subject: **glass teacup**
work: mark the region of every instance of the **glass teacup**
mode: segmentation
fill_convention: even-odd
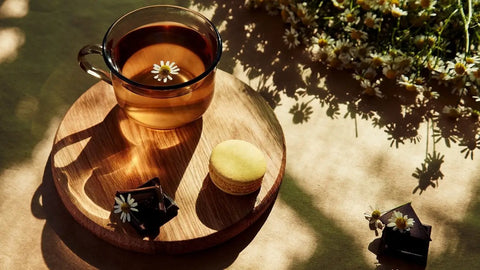
[[[82,48],[78,55],[79,64],[87,73],[99,78],[112,85],[119,105],[130,118],[147,127],[158,129],[167,129],[179,127],[200,118],[207,109],[213,99],[216,66],[221,57],[222,47],[220,35],[212,22],[199,13],[182,7],[163,5],[158,5],[137,9],[123,16],[113,23],[105,35],[102,44],[88,45]],[[109,70],[107,72],[90,64],[85,57],[90,54],[101,54]]]

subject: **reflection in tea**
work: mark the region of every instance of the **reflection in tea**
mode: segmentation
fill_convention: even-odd
[[[137,83],[148,86],[165,86],[182,84],[195,78],[205,72],[208,67],[213,63],[215,56],[211,54],[219,48],[212,48],[212,41],[216,37],[206,37],[191,29],[179,24],[171,23],[161,23],[149,25],[133,30],[120,39],[113,49],[112,56],[117,67],[123,76]],[[185,124],[199,118],[208,107],[213,97],[215,72],[213,70],[208,76],[193,84],[173,90],[149,90],[147,96],[143,87],[142,91],[136,91],[135,86],[124,84],[117,76],[112,76],[113,84],[119,105],[123,108],[130,117],[148,126],[153,127],[171,128]]]

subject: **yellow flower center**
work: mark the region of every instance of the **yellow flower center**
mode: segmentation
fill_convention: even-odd
[[[391,0],[390,3],[392,5],[400,6],[399,5],[399,0]]]
[[[382,65],[383,61],[380,57],[373,57],[372,60],[372,64],[376,66],[378,66]]]
[[[385,75],[388,79],[394,79],[396,77],[397,73],[395,70],[388,70]]]
[[[460,75],[465,73],[466,71],[466,66],[462,63],[456,63],[454,69],[456,73]]]
[[[319,38],[318,40],[318,44],[320,47],[324,47],[328,45],[328,41],[327,40],[323,38]]]
[[[465,60],[467,64],[474,64],[475,62],[473,58],[471,57],[466,57]]]
[[[447,73],[441,72],[443,73],[439,73],[438,76],[439,80],[443,80],[447,77]]]
[[[407,228],[407,221],[406,219],[402,217],[398,217],[397,219],[396,217],[395,223],[396,227],[401,230],[403,230]]]
[[[360,40],[362,38],[362,34],[361,32],[357,30],[353,30],[350,35],[352,39],[356,40]]]
[[[346,18],[347,22],[353,22],[355,19],[355,15],[351,13],[350,13],[346,15]]]
[[[363,92],[364,93],[370,96],[374,96],[375,95],[375,91],[374,88],[370,87],[366,87]],[[372,219],[377,219],[379,218],[374,216],[376,216],[375,214],[375,210],[371,215]]]
[[[375,24],[375,23],[374,19],[369,17],[370,18],[366,18],[364,21],[364,23],[367,27],[371,28],[374,28]]]
[[[163,75],[168,75],[171,73],[171,69],[170,66],[166,65],[162,65],[160,69],[160,73]]]
[[[340,66],[340,60],[337,59],[339,58],[334,57],[336,58],[332,58],[329,63],[330,65],[331,66],[335,68]]]
[[[424,46],[425,44],[425,38],[423,37],[419,37],[419,38],[415,40],[415,45],[420,48]]]
[[[293,34],[288,34],[286,37],[286,38],[290,44],[295,44],[296,38],[297,37]]]
[[[319,60],[322,61],[322,62],[327,60],[328,58],[328,53],[324,52],[320,52],[319,56]]]
[[[124,202],[123,204],[122,202],[121,208],[122,212],[129,212],[130,210],[130,205],[128,203]]]
[[[416,86],[412,84],[409,84],[405,86],[405,87],[407,91],[411,91],[412,92],[417,90]]]
[[[359,4],[363,10],[367,10],[367,11],[371,9],[370,5],[366,3],[362,3],[364,4]]]
[[[379,210],[375,210],[371,213],[371,217],[374,219],[379,219],[381,215],[381,212]]]
[[[420,3],[420,4],[422,7],[423,8],[428,8],[430,6],[431,2],[430,0],[421,0]]]

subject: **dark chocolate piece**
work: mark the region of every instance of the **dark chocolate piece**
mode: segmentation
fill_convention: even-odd
[[[422,224],[412,207],[410,203],[405,204],[389,211],[380,217],[380,220],[386,225],[382,233],[381,242],[379,249],[379,254],[393,256],[412,261],[422,265],[426,265],[428,254],[429,244],[431,240],[430,236],[432,227],[431,226]],[[415,222],[412,228],[407,232],[401,232],[390,227],[386,227],[393,211],[399,211],[404,215],[408,215],[409,218],[413,218]]]
[[[117,191],[116,196],[122,195],[126,198],[130,193],[132,197],[138,204],[135,208],[138,209],[138,212],[130,211],[131,220],[130,224],[137,232],[142,237],[147,237],[150,239],[154,239],[159,233],[160,227],[177,215],[179,208],[173,199],[172,199],[163,192],[158,178],[154,178],[135,189],[129,190]]]

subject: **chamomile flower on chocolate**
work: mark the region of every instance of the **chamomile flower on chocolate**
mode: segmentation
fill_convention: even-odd
[[[132,195],[128,193],[126,201],[124,196],[120,194],[120,195],[115,197],[115,201],[116,203],[114,206],[114,211],[115,215],[120,213],[120,218],[124,224],[126,221],[130,222],[131,220],[131,216],[130,211],[138,212],[138,208],[134,208],[139,204],[130,196]]]
[[[165,83],[169,80],[173,79],[172,75],[177,75],[180,70],[180,68],[173,62],[168,61],[164,62],[164,60],[160,61],[160,65],[156,64],[153,64],[153,68],[151,72],[151,73],[156,74],[153,78],[159,81],[163,81],[163,83]]]
[[[380,210],[372,208],[370,213],[366,213],[364,214],[365,218],[369,221],[370,224],[376,223],[377,220],[379,220],[382,214]]]
[[[412,218],[408,218],[408,215],[404,215],[400,212],[398,211],[394,211],[388,221],[387,227],[392,227],[394,231],[399,230],[400,232],[404,232],[409,231],[413,226],[415,222]]]
[[[375,231],[375,233],[378,237],[378,231],[376,230],[382,230],[384,226],[384,225],[380,219],[382,212],[376,208],[374,208],[370,207],[371,211],[372,212],[366,213],[364,213],[365,218],[369,221],[369,228],[374,231]]]

